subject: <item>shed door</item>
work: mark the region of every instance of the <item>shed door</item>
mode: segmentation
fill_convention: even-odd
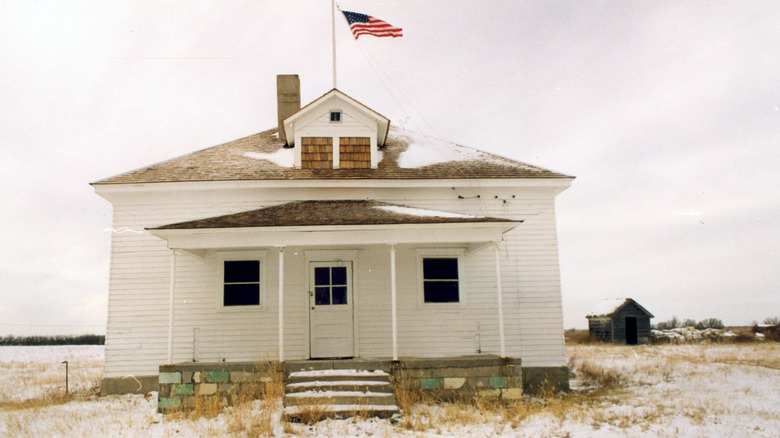
[[[351,262],[310,262],[310,358],[333,358],[354,357],[352,271]]]
[[[626,344],[631,345],[637,345],[638,341],[638,337],[637,318],[635,317],[626,317],[625,320],[626,340]]]

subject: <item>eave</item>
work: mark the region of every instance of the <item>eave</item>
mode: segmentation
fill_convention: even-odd
[[[149,229],[149,233],[167,241],[169,248],[183,250],[199,255],[214,249],[244,249],[268,247],[309,246],[325,246],[344,245],[355,246],[385,244],[462,244],[473,250],[485,244],[503,241],[503,234],[518,226],[519,222],[488,222],[483,223],[409,224],[377,225],[269,227],[223,228],[201,229]]]

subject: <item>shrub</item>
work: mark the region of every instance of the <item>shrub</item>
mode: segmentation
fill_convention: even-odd
[[[11,335],[0,337],[0,346],[33,346],[56,345],[105,345],[105,335],[98,335],[90,334],[88,335],[79,335],[35,336],[19,336]]]
[[[664,322],[660,322],[654,327],[658,330],[669,330],[680,327],[680,322],[676,315],[669,320]]]
[[[593,344],[601,342],[601,340],[595,337],[590,335],[589,330],[584,330],[570,329],[565,331],[564,335],[565,337],[565,345],[576,345]]]
[[[714,318],[707,318],[697,323],[696,328],[701,330],[709,328],[720,329],[725,328],[723,323],[720,319]]]

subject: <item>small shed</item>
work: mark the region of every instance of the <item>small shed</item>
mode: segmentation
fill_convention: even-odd
[[[590,335],[606,342],[631,345],[646,344],[650,343],[650,319],[654,317],[649,311],[630,298],[621,298],[617,299],[607,299],[598,304],[596,308],[587,316],[589,324],[589,331]]]

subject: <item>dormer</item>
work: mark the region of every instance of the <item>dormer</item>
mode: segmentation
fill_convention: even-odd
[[[379,147],[384,146],[389,128],[389,119],[376,112],[338,90],[333,89],[283,120],[283,134],[289,146],[294,147],[295,167],[306,169],[327,169],[376,168],[379,160]]]

